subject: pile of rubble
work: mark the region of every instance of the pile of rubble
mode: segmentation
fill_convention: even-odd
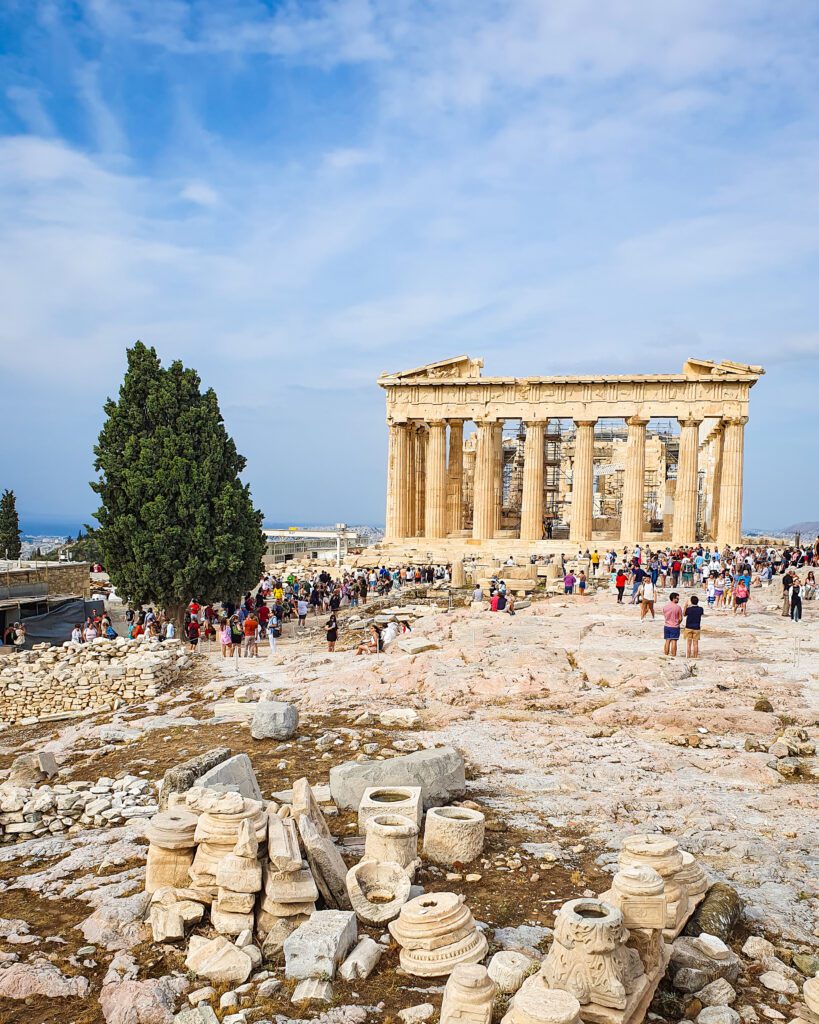
[[[748,737],[745,742],[745,750],[765,752],[773,756],[767,765],[786,778],[804,777],[815,778],[817,774],[815,763],[816,745],[809,737],[805,729],[794,726],[788,726],[774,740]]]
[[[293,1002],[330,1005],[337,980],[355,983],[375,972],[392,938],[399,947],[400,967],[409,977],[446,979],[440,1022],[450,1024],[465,1020],[489,1023],[496,1005],[505,1007],[504,1024],[600,1022],[634,1024],[644,1018],[662,981],[689,1000],[699,1024],[739,1024],[732,1004],[741,960],[723,941],[739,916],[739,901],[729,886],[712,886],[696,859],[667,834],[638,834],[622,841],[616,873],[607,892],[568,901],[557,912],[552,945],[542,962],[518,950],[501,950],[484,965],[488,950],[487,926],[476,921],[460,893],[427,891],[413,882],[422,857],[439,869],[459,869],[482,856],[485,832],[484,815],[472,804],[441,804],[422,758],[414,785],[383,782],[368,786],[366,776],[331,781],[337,806],[356,806],[363,849],[345,841],[343,848],[364,854],[348,869],[307,779],[295,783],[291,804],[256,800],[199,786],[170,796],[168,809],[150,820],[147,887],[152,896],[150,920],[156,942],[189,939],[185,967],[208,983],[188,996],[192,1008],[178,1015],[179,1024],[199,1024],[211,1020],[218,987],[230,986],[218,999],[227,1024],[243,1024],[257,997],[275,993],[284,982],[259,965],[284,957],[284,978],[294,984]],[[770,948],[758,981],[764,986],[782,983],[789,998],[799,994],[791,971]],[[426,1004],[400,1012],[401,1019],[429,1019]],[[819,1024],[811,1015],[812,988],[805,989],[805,1024]],[[427,751],[439,759],[444,776],[449,753]],[[352,762],[341,769],[366,770],[367,762]],[[687,925],[700,935],[682,935]]]
[[[69,712],[115,709],[126,702],[140,701],[155,696],[176,679],[181,669],[189,664],[189,658],[179,640],[155,641],[99,638],[88,644],[65,643],[61,648],[39,643],[32,650],[18,653],[0,671],[0,724],[26,724],[40,720],[56,719]]]
[[[79,781],[33,787],[22,786],[8,780],[0,785],[0,842],[11,842],[51,834],[74,833],[88,827],[113,827],[133,819],[151,817],[158,809],[155,786],[150,780],[131,775],[127,775],[117,781],[103,776],[95,782]]]

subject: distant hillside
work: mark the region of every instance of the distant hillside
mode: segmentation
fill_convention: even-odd
[[[803,537],[819,535],[819,521],[805,521],[786,527],[782,532],[788,534],[800,533]]]

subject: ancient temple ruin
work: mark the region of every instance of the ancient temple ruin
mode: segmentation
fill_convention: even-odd
[[[377,382],[385,390],[389,433],[386,542],[399,545],[422,537],[426,546],[447,547],[440,542],[481,543],[539,542],[549,534],[583,544],[605,539],[628,544],[655,539],[680,544],[703,540],[735,546],[741,538],[744,442],[750,389],[764,372],[760,366],[689,359],[678,374],[596,377],[482,377],[482,360],[461,356],[409,370],[382,375]]]

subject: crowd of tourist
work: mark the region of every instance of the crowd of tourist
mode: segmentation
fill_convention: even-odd
[[[819,571],[819,536],[813,544],[777,548],[763,545],[732,548],[703,545],[656,548],[640,545],[632,548],[578,551],[576,557],[548,556],[545,561],[558,560],[557,573],[566,595],[586,596],[607,586],[619,604],[627,602],[639,608],[640,620],[655,619],[661,591],[670,590],[662,610],[665,654],[675,656],[681,629],[685,630],[687,656],[696,658],[703,615],[721,612],[745,617],[755,589],[782,585],[782,615],[800,622],[803,602],[817,598],[815,572]],[[261,644],[274,651],[285,625],[291,623],[295,634],[306,630],[308,620],[326,616],[323,626],[328,652],[335,651],[339,636],[340,611],[366,605],[369,599],[399,594],[407,587],[451,582],[452,565],[415,564],[340,571],[334,576],[326,567],[300,576],[292,572],[281,576],[265,572],[257,587],[237,601],[226,600],[220,603],[190,602],[184,616],[181,635],[192,651],[199,651],[203,642],[220,646],[222,658],[258,657]],[[128,638],[173,639],[178,633],[174,622],[166,613],[149,608],[127,610],[125,630]],[[498,571],[488,582],[488,595],[476,580],[472,601],[492,611],[515,615],[516,600]],[[370,625],[368,638],[357,645],[357,654],[379,653],[410,628],[408,622],[394,621],[384,626]],[[73,626],[70,639],[76,643],[88,643],[101,636],[112,640],[118,636],[108,613],[98,613]],[[4,630],[3,643],[21,650],[26,642],[25,624],[15,623]],[[512,555],[505,564],[515,566]],[[680,590],[687,596],[681,605]]]
[[[701,545],[656,550],[638,545],[619,554],[614,550],[607,550],[602,557],[597,550],[578,553],[578,558],[589,563],[592,579],[603,581],[608,574],[609,585],[619,604],[623,604],[625,592],[630,586],[630,603],[640,607],[640,619],[655,618],[655,604],[660,590],[670,586],[672,590],[662,610],[664,625],[664,654],[675,657],[682,628],[685,632],[687,657],[698,657],[703,618],[707,607],[709,613],[722,611],[746,617],[753,590],[782,583],[782,616],[801,622],[804,600],[816,600],[817,591],[814,567],[819,571],[819,536],[813,545],[788,546],[782,549],[762,545],[719,548]],[[567,568],[563,578],[565,594],[585,594],[587,583],[583,570],[577,576]],[[678,589],[701,592],[690,594],[682,607]]]

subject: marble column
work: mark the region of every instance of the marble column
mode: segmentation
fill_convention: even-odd
[[[644,510],[645,464],[645,447],[647,419],[632,417],[627,419],[628,429],[623,491],[620,540],[632,544],[641,540],[643,530]]]
[[[493,536],[497,534],[501,526],[503,506],[503,468],[504,462],[503,439],[503,421],[495,423],[494,442],[494,498],[493,521]]]
[[[718,536],[720,545],[737,546],[741,541],[743,493],[744,428],[747,421],[747,417],[726,419],[724,426],[723,459],[720,495],[719,528]]]
[[[458,534],[463,528],[463,464],[464,460],[463,445],[464,420],[449,420],[449,450],[448,455],[447,478],[448,532]]]
[[[474,491],[476,456],[475,447],[469,447],[464,451],[463,476],[463,514],[464,528],[472,529],[474,502]]]
[[[426,424],[416,424],[415,446],[415,536],[425,536],[425,516],[426,490],[425,486],[426,458],[428,439],[428,430]]]
[[[711,508],[709,522],[709,535],[715,541],[720,537],[720,513],[724,440],[724,431],[721,423],[713,436],[711,442],[713,449],[712,458],[713,466],[711,484]]]
[[[409,531],[410,500],[409,471],[410,450],[413,443],[413,438],[410,426],[406,424],[399,424],[396,439],[394,471],[395,484],[394,489],[394,513],[395,535],[400,538],[405,538],[411,535]]]
[[[680,439],[678,463],[674,502],[674,511],[672,531],[672,544],[677,545],[689,544],[696,541],[697,523],[699,431],[701,420],[690,418],[680,421]]]
[[[407,504],[406,536],[413,537],[417,535],[417,522],[416,511],[418,492],[418,476],[416,468],[417,438],[417,425],[411,421],[407,421],[406,428],[408,437],[407,462],[406,472]]]
[[[544,455],[544,433],[546,424],[542,422],[527,422],[525,440],[521,513],[520,540],[531,541],[541,540],[543,536]]]
[[[385,538],[390,539],[398,536],[396,525],[396,510],[397,506],[396,497],[397,482],[396,475],[396,460],[399,441],[400,425],[393,423],[388,423],[388,455],[386,501],[385,532]]]
[[[572,518],[570,526],[570,540],[574,542],[589,542],[592,536],[593,516],[593,473],[594,451],[594,431],[596,420],[576,421],[575,451],[572,487]]]
[[[425,520],[424,535],[428,538],[441,538],[446,536],[448,532],[447,487],[447,425],[444,419],[428,423],[429,431],[426,456],[425,481]]]
[[[490,421],[477,422],[478,431],[473,490],[473,539],[481,540],[490,539],[494,536],[495,481],[495,423]]]

